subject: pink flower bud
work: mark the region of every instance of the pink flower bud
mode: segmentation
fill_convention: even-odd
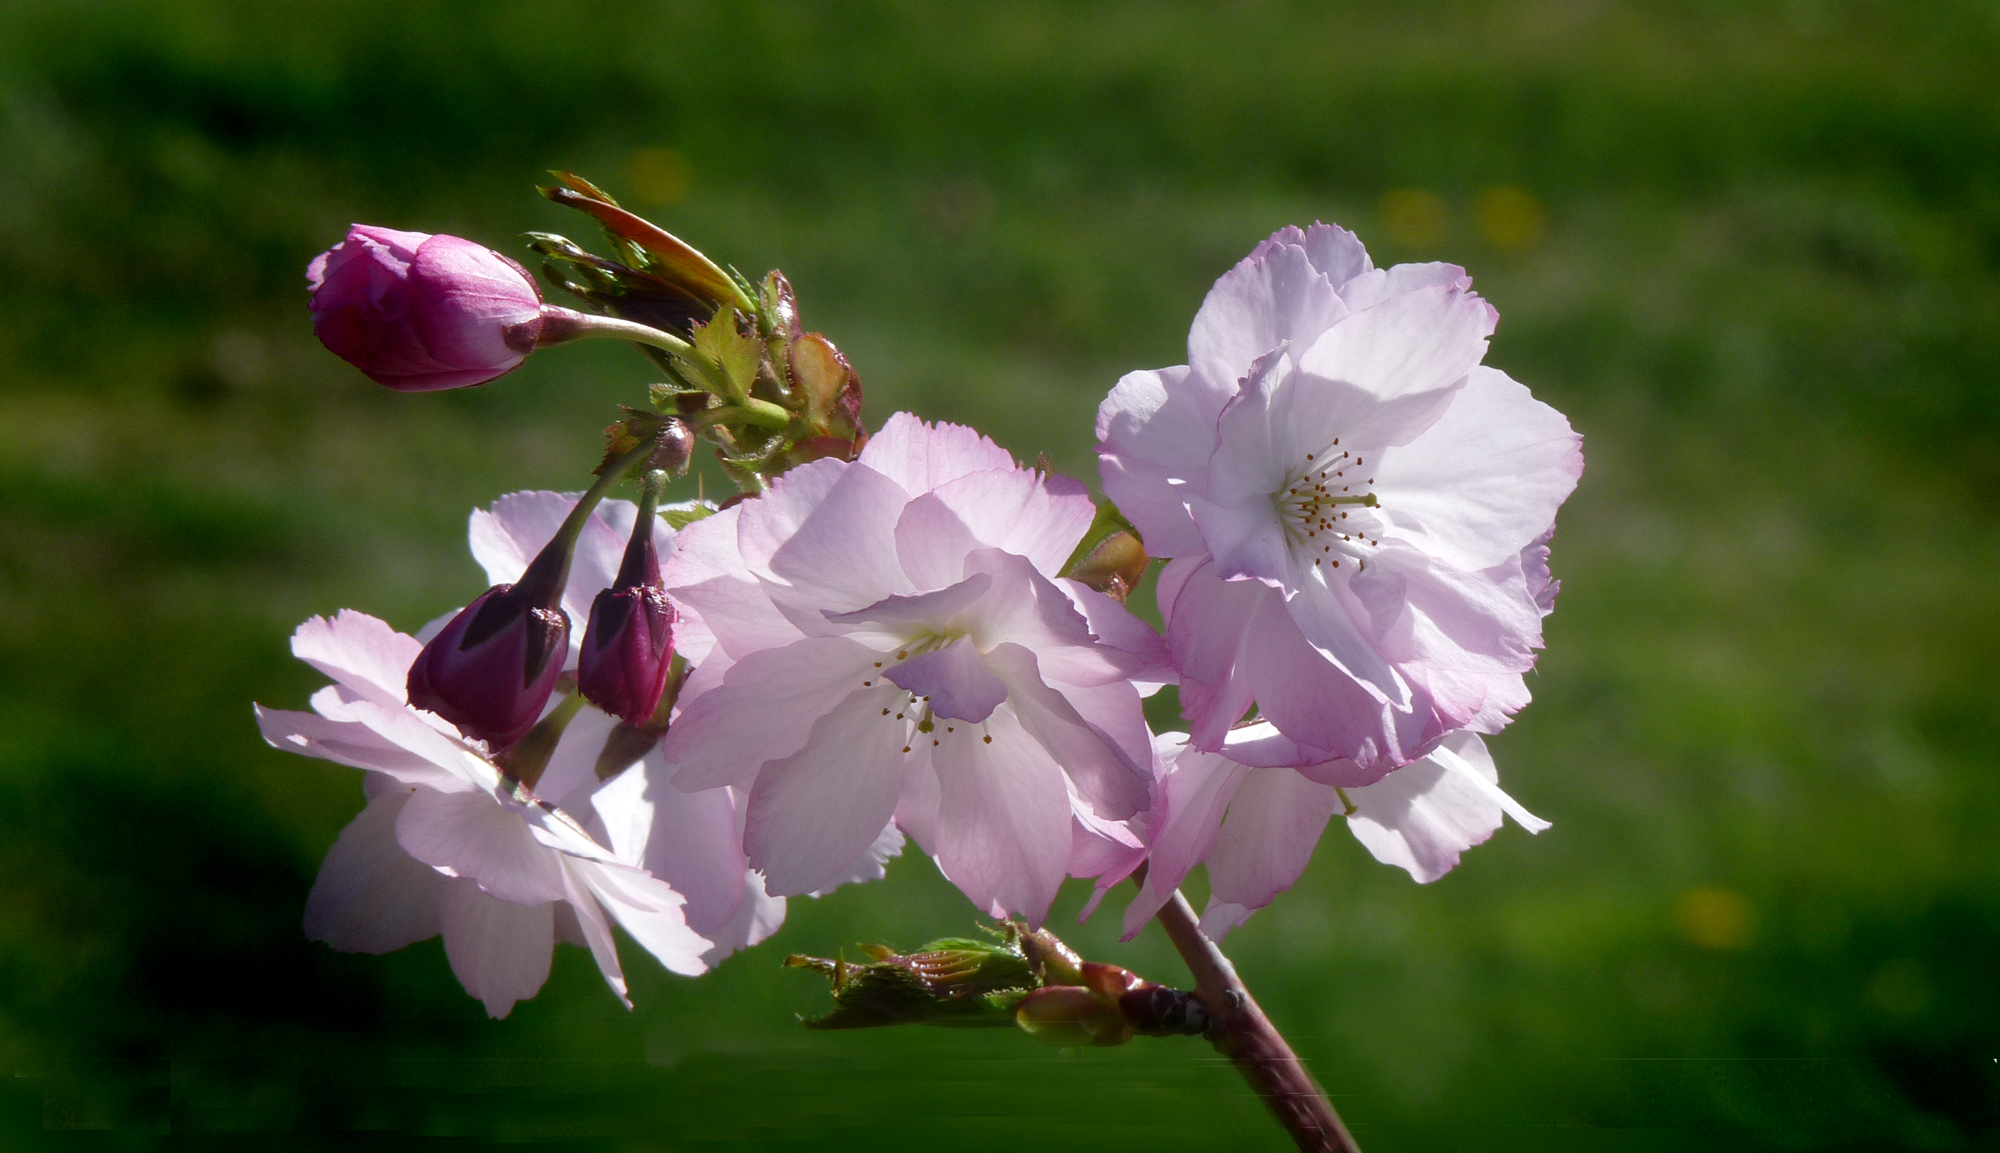
[[[568,568],[566,551],[552,559],[545,551],[515,585],[495,585],[460,612],[420,653],[407,674],[409,704],[439,714],[468,736],[485,741],[495,755],[514,745],[534,726],[561,676],[571,623],[559,603]]]
[[[644,504],[614,584],[595,597],[583,642],[578,672],[578,687],[585,697],[605,711],[639,727],[648,724],[656,713],[668,679],[673,655],[672,628],[677,616],[664,590],[653,535],[654,517],[649,506]]]
[[[457,237],[354,225],[345,240],[312,260],[307,269],[315,331],[326,347],[381,384],[403,391],[429,391],[478,385],[511,371],[534,349],[543,322],[539,289],[524,268],[491,249]]]

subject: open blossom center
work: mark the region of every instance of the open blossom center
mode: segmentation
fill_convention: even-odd
[[[1290,472],[1283,488],[1272,495],[1295,558],[1310,557],[1314,565],[1341,569],[1344,560],[1357,571],[1364,570],[1368,553],[1379,547],[1379,539],[1369,536],[1372,518],[1353,519],[1354,509],[1380,507],[1372,486],[1375,479],[1367,474],[1366,459],[1340,447],[1337,437],[1331,446],[1319,452],[1306,454],[1304,461]]]
[[[971,637],[959,629],[930,630],[926,629],[893,650],[883,650],[862,681],[863,689],[889,689],[889,695],[874,692],[853,699],[858,706],[878,711],[890,727],[891,738],[902,754],[911,754],[925,747],[938,748],[946,739],[979,737],[985,745],[993,743],[985,721],[971,722],[961,718],[940,717],[932,710],[930,695],[903,689],[889,678],[898,664],[961,643],[977,648]]]

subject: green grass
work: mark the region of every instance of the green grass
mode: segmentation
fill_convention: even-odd
[[[1301,885],[1230,938],[1232,955],[1371,1148],[1965,1147],[2000,1129],[2000,854],[1993,661],[2000,634],[2000,97],[1990,79],[2000,22],[1990,3],[1588,3],[923,5],[19,3],[0,13],[0,681],[0,785],[17,818],[0,846],[0,1063],[24,1075],[0,1095],[16,1143],[63,1123],[196,1133],[385,1130],[623,1148],[748,1146],[1278,1148],[1283,1142],[1230,1070],[1194,1041],[1065,1056],[1008,1034],[807,1035],[791,1022],[823,995],[781,955],[964,931],[973,910],[921,860],[900,861],[885,884],[798,903],[780,937],[692,983],[633,963],[637,1012],[618,1008],[581,950],[561,949],[549,988],[497,1025],[456,988],[435,942],[373,959],[305,943],[297,922],[318,858],[361,802],[354,773],[265,749],[247,704],[299,707],[318,679],[285,651],[299,619],[352,605],[411,629],[478,590],[462,534],[467,510],[517,487],[579,487],[612,404],[644,395],[645,363],[616,347],[559,349],[472,393],[405,397],[374,387],[311,340],[300,270],[353,219],[473,236],[511,251],[522,229],[592,233],[530,192],[544,167],[574,167],[746,273],[780,265],[864,377],[872,421],[898,408],[977,424],[1017,452],[1092,478],[1090,416],[1119,372],[1174,363],[1206,286],[1275,226],[1321,218],[1354,226],[1381,260],[1448,259],[1467,265],[1504,318],[1490,358],[1573,418],[1590,464],[1555,541],[1564,590],[1527,713],[1493,744],[1510,791],[1556,826],[1536,839],[1509,827],[1437,885],[1417,888],[1333,830]],[[1085,951],[1170,981],[1182,971],[1155,931],[1121,947],[1108,917],[1075,933]],[[1726,890],[1749,917],[1728,948],[1706,947],[1682,916],[1691,890]],[[685,159],[685,189],[644,178],[656,148]],[[1493,221],[1494,188],[1526,192],[1526,218]]]

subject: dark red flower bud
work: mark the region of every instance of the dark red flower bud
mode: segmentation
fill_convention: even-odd
[[[567,541],[559,548],[554,544],[537,557],[517,584],[494,586],[461,611],[419,654],[407,677],[409,703],[440,715],[468,736],[485,741],[493,754],[503,752],[522,738],[536,723],[563,673],[571,620],[559,605],[569,566]]]
[[[541,294],[531,276],[516,263],[490,249],[462,238],[354,225],[345,240],[311,261],[307,273],[315,331],[326,347],[381,384],[403,391],[433,391],[481,384],[513,370],[534,349],[543,323]]]
[[[599,593],[593,602],[580,657],[578,684],[580,693],[603,710],[634,725],[646,725],[653,719],[668,681],[673,654],[672,628],[677,616],[663,588],[654,536],[655,517],[651,496],[644,502],[613,586]]]

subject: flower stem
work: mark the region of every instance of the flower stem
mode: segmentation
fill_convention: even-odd
[[[780,406],[757,398],[747,398],[739,403],[726,404],[702,410],[689,419],[689,423],[699,429],[706,429],[719,424],[747,424],[782,430],[790,424],[793,415]]]
[[[1206,1035],[1217,1050],[1232,1061],[1301,1149],[1313,1153],[1359,1153],[1358,1147],[1323,1092],[1247,990],[1229,959],[1202,933],[1189,902],[1177,889],[1155,917],[1195,977],[1196,990],[1208,1007],[1211,1023]]]
[[[542,311],[543,326],[537,344],[542,347],[588,338],[616,338],[659,348],[697,371],[706,381],[711,390],[729,399],[738,399],[720,365],[686,341],[672,334],[646,325],[609,316],[583,313],[553,305],[544,305]]]

